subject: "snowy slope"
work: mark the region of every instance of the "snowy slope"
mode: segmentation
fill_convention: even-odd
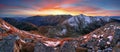
[[[75,27],[79,26],[79,23],[83,23],[80,25],[85,26],[96,21],[98,21],[102,20],[108,22],[110,21],[110,17],[108,16],[86,16],[82,14],[81,14],[77,16],[74,16],[63,22],[63,24],[68,24],[73,27]]]

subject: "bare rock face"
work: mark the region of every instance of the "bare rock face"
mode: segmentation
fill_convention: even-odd
[[[63,45],[62,45],[55,47],[51,47],[47,46],[42,43],[38,43],[35,45],[34,52],[76,52],[74,45],[73,46],[72,42],[64,42]]]
[[[75,49],[75,48],[72,44],[71,42],[65,42],[61,48],[60,52],[76,52]]]
[[[88,49],[87,48],[79,47],[80,48],[76,48],[76,52],[88,52]]]
[[[5,33],[7,31],[1,28],[0,29],[0,33]]]
[[[113,38],[114,45],[116,45],[119,41],[120,43],[120,29],[116,29],[115,34]]]
[[[34,52],[55,52],[54,48],[52,47],[48,47],[42,43],[38,43],[35,45]]]
[[[117,29],[115,33],[115,35],[113,41],[115,48],[114,46],[113,52],[119,52],[120,50],[120,29]]]
[[[0,52],[19,52],[19,44],[16,44],[16,40],[17,41],[19,37],[14,35],[10,35],[8,36],[2,39],[4,40],[0,41]]]
[[[26,44],[22,44],[22,48],[21,48],[20,52],[34,52],[34,43],[24,43]]]

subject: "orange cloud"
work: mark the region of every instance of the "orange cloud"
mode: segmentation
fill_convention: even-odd
[[[87,5],[74,5],[77,3],[82,3],[83,0],[40,0],[40,1],[36,3],[37,4],[30,6],[32,7],[27,10],[23,9],[20,8],[20,10],[11,12],[6,12],[10,14],[20,15],[18,14],[23,15],[31,15],[29,16],[38,15],[66,15],[70,14],[71,15],[75,15],[84,14],[90,16],[107,16],[120,15],[120,11],[119,10],[115,11],[117,10],[107,10],[99,7]],[[27,4],[35,1],[33,0],[25,0],[28,2]],[[1,5],[0,4],[0,8],[5,6]],[[16,7],[11,7],[14,8]]]
[[[49,16],[50,13],[54,15],[61,14],[59,13],[67,14],[76,15],[83,14],[95,11],[102,10],[101,8],[93,7],[87,6],[73,7],[68,7],[64,8],[60,7],[53,7],[55,6],[51,7],[52,5],[49,6],[48,4],[48,7],[45,7],[38,9],[39,12],[45,15],[46,14],[47,15],[48,14]],[[57,12],[53,14],[52,12]]]
[[[76,15],[83,14],[90,16],[119,16],[120,15],[119,11],[120,12],[119,10],[107,10],[95,7],[83,6],[79,7],[69,7],[65,8],[57,7],[50,8],[52,7],[47,7],[41,8],[37,10],[20,10],[15,12],[11,12],[11,14],[13,14],[20,15],[18,14],[27,15],[31,15],[29,16],[36,15],[70,15],[68,14],[72,15]],[[9,11],[9,13],[10,13],[10,12]]]

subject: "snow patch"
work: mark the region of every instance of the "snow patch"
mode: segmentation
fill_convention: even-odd
[[[20,39],[21,42],[26,43],[24,40]]]
[[[44,45],[45,44],[47,46],[53,46],[54,47],[60,44],[60,41],[55,41],[57,42],[53,41],[45,41]]]
[[[112,41],[113,37],[114,36],[108,36],[107,39],[108,37],[109,41]]]
[[[107,43],[107,44],[111,44],[108,40]]]
[[[83,36],[83,38],[87,38],[87,36]]]
[[[85,20],[86,22],[90,23],[91,22],[90,17],[87,17],[86,15]]]
[[[105,35],[103,34],[101,35],[99,36],[102,37]]]
[[[6,26],[8,25],[3,24],[4,27],[8,29],[10,29],[10,27]]]
[[[97,35],[93,34],[92,37],[97,38]]]
[[[110,25],[112,27],[115,25]]]
[[[75,18],[77,17],[70,17],[72,18],[68,19],[68,24],[71,26],[78,26],[77,21],[78,23],[78,19]]]
[[[98,41],[100,42],[104,39],[100,39]]]
[[[60,32],[63,34],[66,34],[67,30],[68,29],[64,29]]]

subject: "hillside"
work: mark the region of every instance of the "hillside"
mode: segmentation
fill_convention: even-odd
[[[100,51],[104,51],[102,52],[109,51],[118,51],[119,49],[120,43],[119,45],[119,40],[120,34],[119,36],[120,23],[118,22],[113,22],[106,24],[106,25],[99,28],[85,35],[81,36],[80,36],[77,38],[50,38],[43,36],[40,34],[34,34],[26,31],[20,30],[11,25],[4,21],[5,20],[0,19],[0,35],[1,33],[0,40],[0,51],[6,51],[6,49],[10,51],[12,50],[16,50],[13,52],[49,52],[47,51],[52,52],[81,52],[79,51],[85,52],[98,51],[96,52]],[[13,49],[10,49],[6,47],[13,47]],[[7,43],[3,44],[5,43],[3,42],[8,42],[8,45]],[[11,42],[8,41],[12,40],[11,41]],[[43,50],[45,51],[40,51]]]
[[[119,39],[120,37],[119,33],[120,29],[119,31],[120,27],[120,23],[118,22],[114,22],[107,24],[104,26],[100,28],[99,28],[92,32],[88,34],[87,34],[84,36],[78,38],[79,42],[79,46],[86,48],[88,48],[88,51],[92,52],[90,51],[97,51],[95,52],[99,51],[106,52],[110,52],[108,51],[112,52],[113,50],[116,52],[116,49],[115,51],[114,48],[116,45],[120,45],[119,43]]]
[[[65,20],[70,18],[72,16],[70,15],[54,15],[56,16],[52,15],[54,16],[50,15],[48,16],[34,16],[28,17],[22,20],[22,21],[31,23],[39,27],[40,26],[49,26],[47,25],[51,26],[55,26],[61,23]]]

